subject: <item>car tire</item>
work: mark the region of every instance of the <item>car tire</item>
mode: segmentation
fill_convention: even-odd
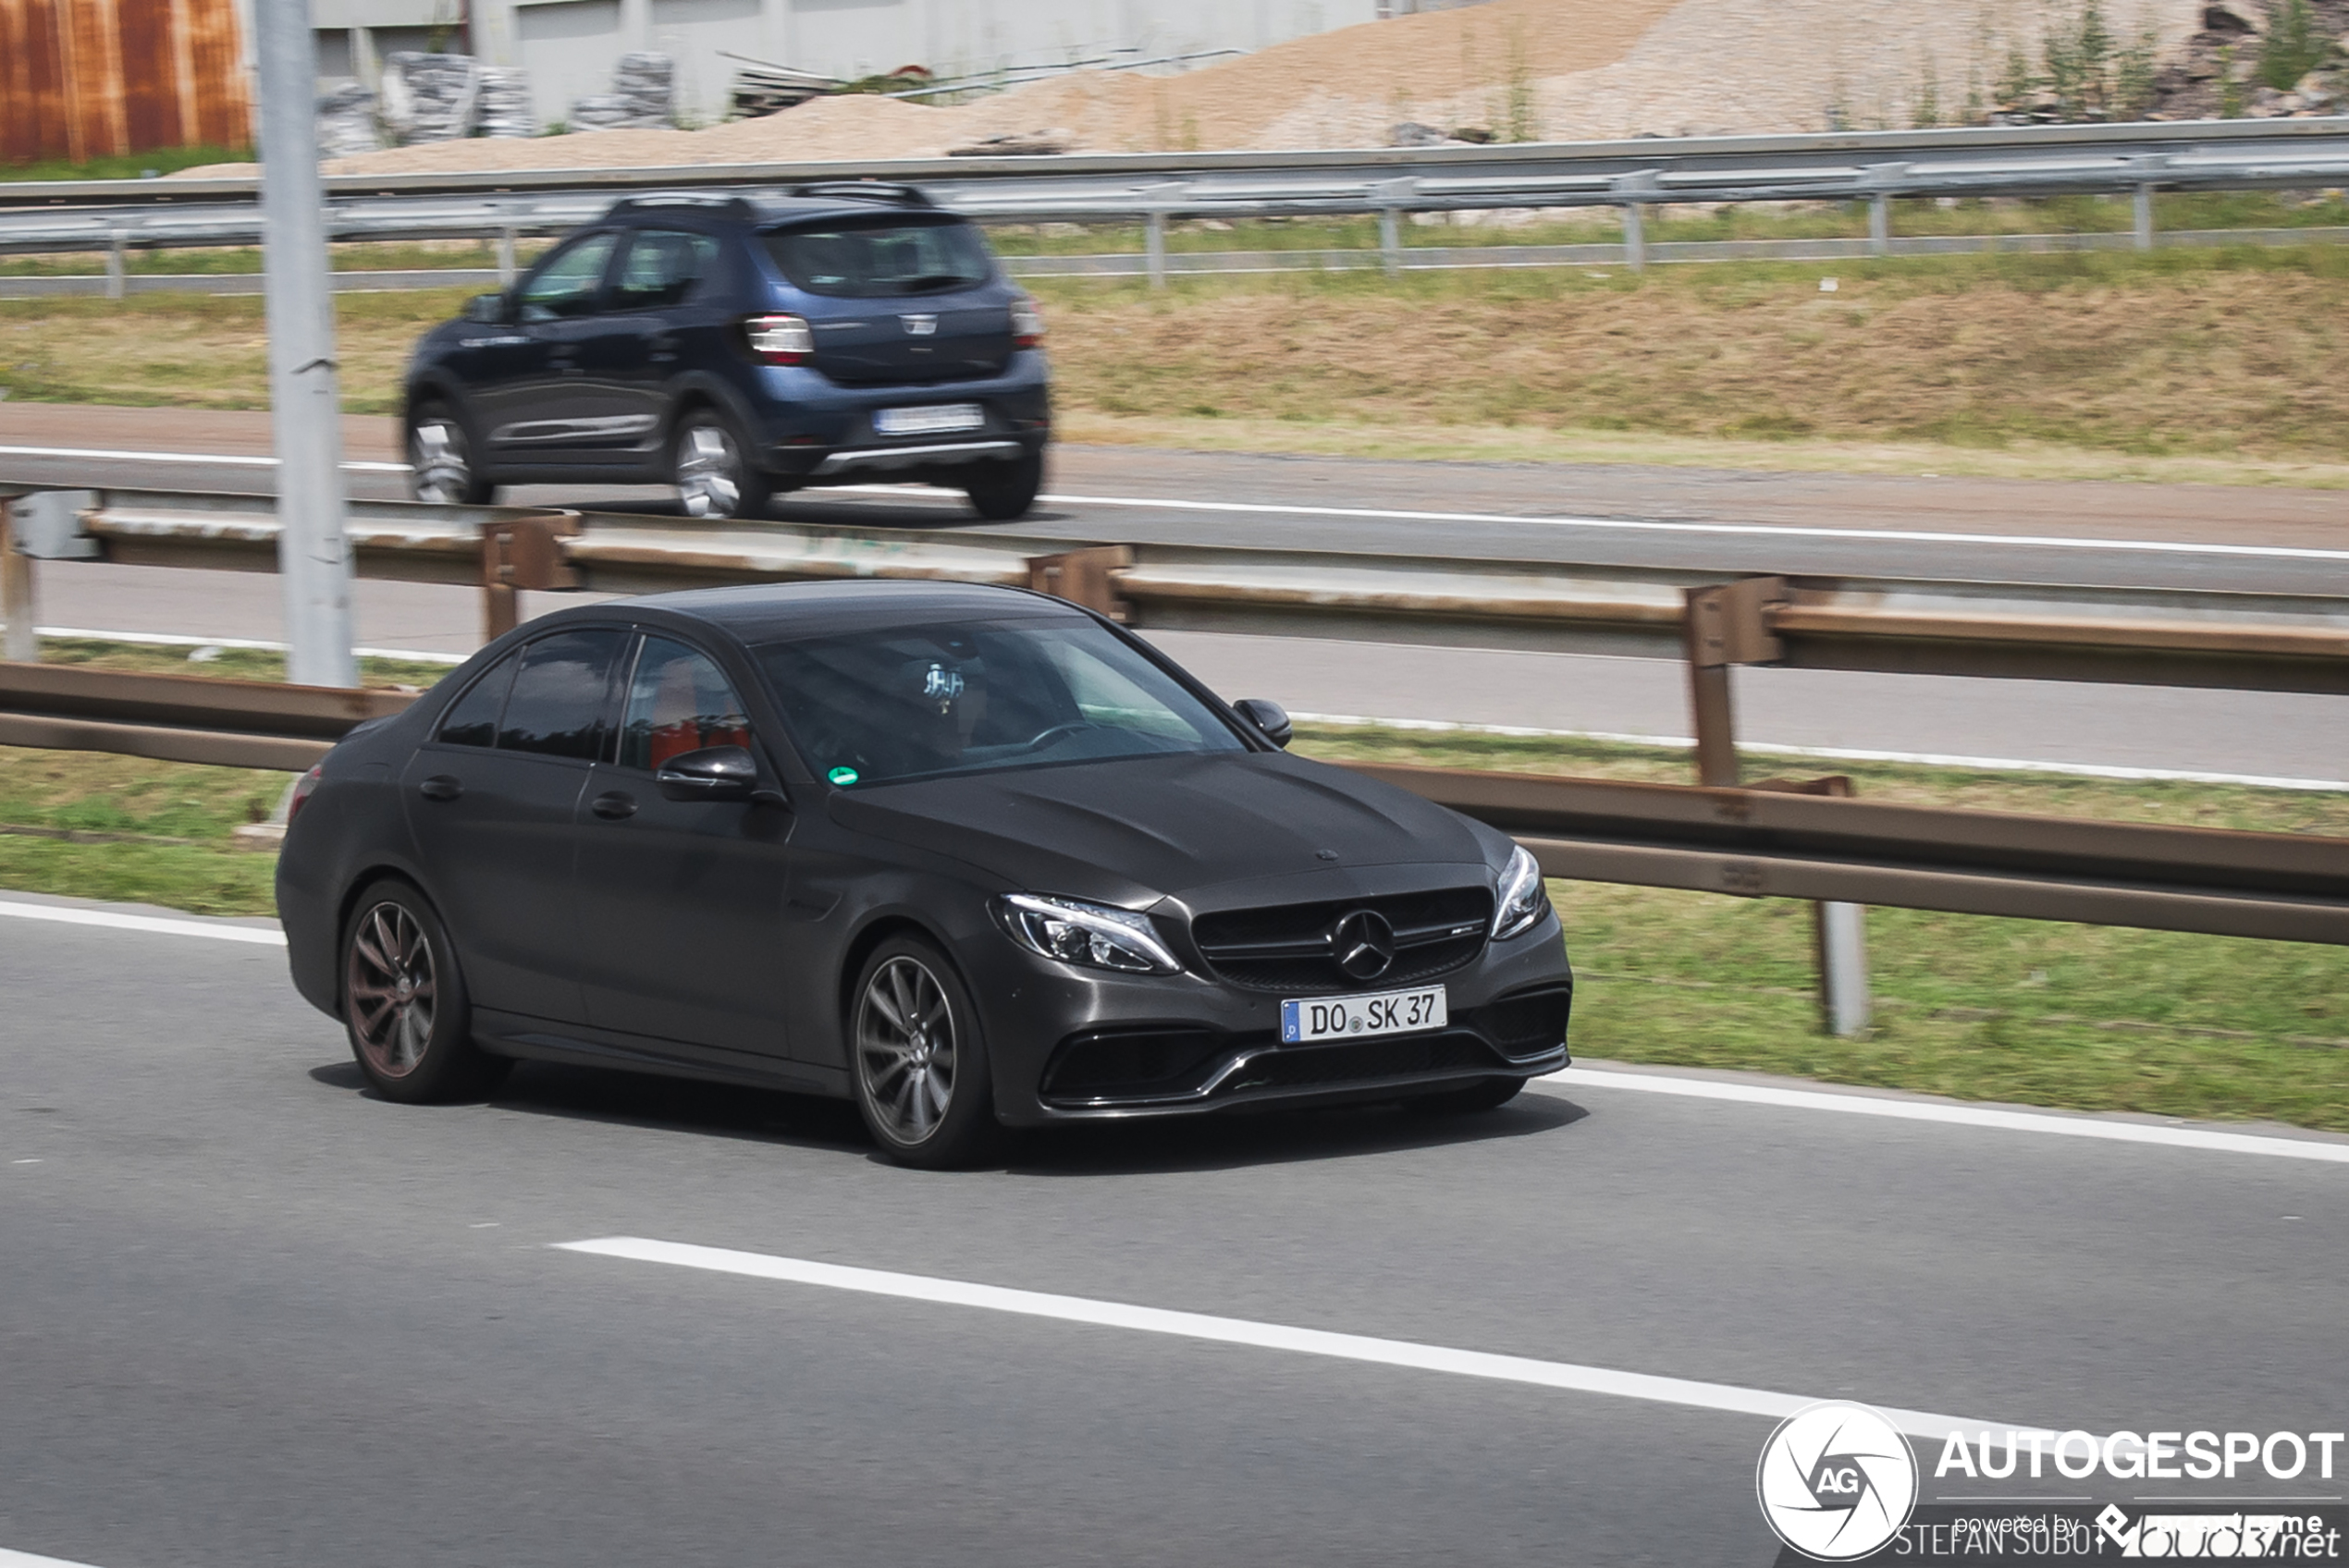
[[[446,505],[487,505],[495,502],[496,487],[481,478],[474,465],[473,441],[463,420],[448,404],[435,401],[420,405],[410,417],[408,434],[411,495],[416,501]]]
[[[933,1170],[957,1169],[983,1160],[999,1145],[1002,1130],[995,1115],[987,1054],[969,994],[942,953],[929,942],[910,934],[885,939],[863,964],[852,997],[848,1023],[851,1087],[864,1121],[884,1156],[897,1164]]]
[[[1045,461],[1040,447],[1008,461],[989,461],[971,466],[961,485],[980,518],[1000,522],[1017,519],[1028,513],[1043,484]]]
[[[502,1078],[511,1062],[480,1051],[471,1037],[469,999],[454,949],[441,920],[418,889],[404,881],[386,880],[370,885],[356,901],[340,940],[345,1023],[354,1058],[370,1085],[386,1098],[412,1105],[476,1097]]]
[[[703,408],[687,412],[678,423],[671,442],[671,478],[679,492],[681,507],[687,516],[714,519],[759,518],[766,514],[773,493],[768,477],[750,459],[748,447],[732,425],[714,409]]]
[[[1465,1087],[1418,1096],[1406,1103],[1412,1111],[1428,1115],[1450,1115],[1471,1114],[1497,1109],[1514,1099],[1523,1088],[1525,1080],[1515,1077],[1491,1077]]]

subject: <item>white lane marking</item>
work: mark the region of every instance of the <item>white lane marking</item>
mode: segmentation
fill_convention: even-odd
[[[289,644],[280,641],[57,627],[38,627],[37,633],[43,637],[113,642],[142,645],[197,647],[285,652]],[[458,666],[472,656],[470,652],[461,654],[430,651],[360,646],[351,651],[359,656]]]
[[[2090,551],[2349,562],[2349,550],[2300,547],[1905,530],[1824,528],[1796,525],[1610,519],[1563,515],[1526,515],[1049,494],[1039,497],[1045,503],[1248,515],[1274,515],[1372,521],[1517,525],[1685,534],[1861,540],[1889,543],[1982,545]],[[0,456],[51,457],[238,466],[276,466],[276,457],[240,456],[0,446]],[[858,485],[821,487],[859,494],[946,495],[930,487]],[[344,468],[352,472],[409,472],[411,464],[346,461]]]
[[[2150,1125],[2090,1117],[2017,1111],[1854,1094],[1825,1093],[1612,1069],[1568,1068],[1538,1081],[1578,1090],[1595,1087],[1790,1109],[1940,1123],[1975,1128],[2349,1165],[2349,1144],[2221,1132],[2189,1127]]]
[[[0,900],[0,915],[62,924],[199,937],[264,946],[284,947],[287,942],[282,931],[192,920],[141,915],[107,911]]]
[[[553,1244],[557,1249],[805,1285],[1130,1330],[1779,1419],[1816,1401],[1810,1396],[1208,1315],[623,1235]],[[1903,1430],[1920,1438],[1941,1439],[1955,1430],[2004,1429],[2010,1425],[1909,1410],[1884,1410]]]
[[[0,1549],[0,1568],[91,1568],[87,1565],[64,1560]]]
[[[275,456],[196,454],[108,449],[0,446],[0,456],[75,459],[237,467],[276,467],[280,460]],[[348,472],[405,473],[412,471],[410,464],[363,460],[344,462],[341,467]]]
[[[2132,780],[2197,782],[2307,791],[2349,791],[2349,780],[2311,778],[2134,767],[2120,766],[1800,745],[1739,741],[1740,750],[1761,753],[1848,761],[1871,761],[1993,771],[2039,773]],[[1298,712],[1290,715],[1294,720],[1354,727],[1378,727],[1414,731],[1459,732],[1524,738],[1574,739],[1683,750],[1694,749],[1696,742],[1691,737],[1567,729]]]

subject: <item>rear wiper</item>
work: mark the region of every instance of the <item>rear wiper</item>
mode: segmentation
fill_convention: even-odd
[[[904,281],[900,286],[903,292],[909,294],[930,291],[956,286],[969,286],[974,282],[960,275],[929,275]]]

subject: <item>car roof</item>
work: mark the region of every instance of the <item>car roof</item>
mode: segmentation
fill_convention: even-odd
[[[891,218],[927,223],[963,223],[968,221],[935,206],[901,203],[871,197],[847,196],[776,197],[756,199],[683,194],[623,198],[606,212],[603,223],[633,227],[661,227],[696,221],[731,227],[740,226],[761,229],[843,216]]]
[[[976,619],[1085,619],[1085,613],[1065,602],[1027,590],[995,585],[905,580],[879,581],[860,580],[747,585],[683,591],[617,601],[572,612],[572,616],[652,612],[648,619],[674,616],[704,623],[748,644],[867,628]]]

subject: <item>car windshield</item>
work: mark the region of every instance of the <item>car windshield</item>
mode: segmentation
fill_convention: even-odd
[[[1088,622],[1025,620],[935,623],[854,631],[763,646],[756,654],[796,741],[818,774],[844,788],[1041,765],[1156,754],[1245,751],[1245,745],[1210,706],[1109,631]]]
[[[791,227],[763,236],[781,271],[798,288],[817,294],[857,298],[890,298],[969,288],[988,281],[992,271],[989,254],[975,227],[960,221],[881,220],[850,220],[821,227]]]

